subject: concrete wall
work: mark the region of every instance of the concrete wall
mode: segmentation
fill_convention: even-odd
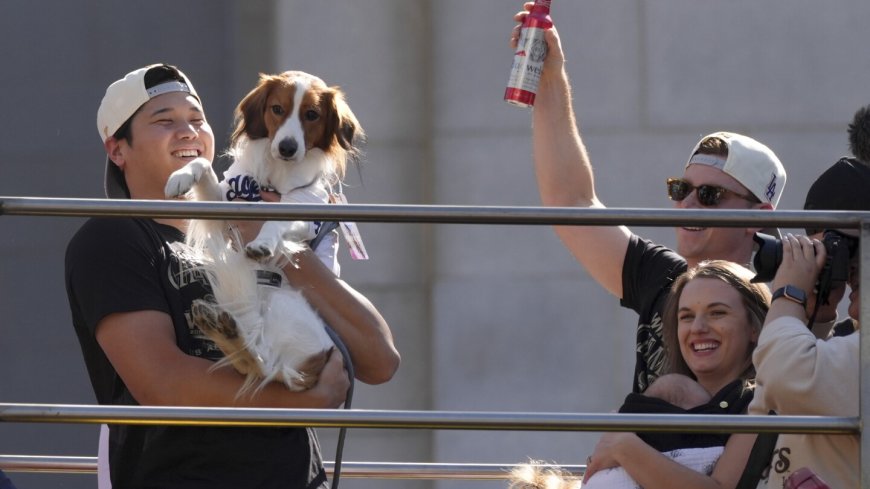
[[[511,60],[508,40],[518,2],[499,0],[232,1],[70,2],[48,1],[0,3],[0,99],[5,113],[0,149],[0,195],[101,197],[102,150],[94,130],[94,113],[106,84],[131,68],[157,59],[179,64],[196,80],[217,135],[227,135],[234,103],[253,85],[257,73],[301,68],[342,87],[369,136],[360,178],[351,173],[348,197],[354,203],[466,205],[538,205],[530,155],[530,113],[501,102]],[[863,33],[870,3],[858,0],[822,3],[807,1],[555,1],[553,7],[575,89],[575,106],[596,172],[598,192],[609,207],[668,207],[663,180],[678,173],[697,138],[718,129],[744,132],[768,144],[785,163],[790,177],[780,208],[799,209],[811,180],[847,150],[845,128],[856,108],[870,102],[866,87],[870,76]],[[357,408],[564,412],[607,412],[617,406],[630,387],[635,317],[591,280],[546,227],[365,223],[360,226],[371,260],[355,263],[342,251],[343,276],[372,300],[390,322],[404,361],[394,381],[382,386],[358,386],[354,404]],[[63,249],[78,219],[3,217],[0,250],[0,402],[91,403],[93,399],[69,319],[62,280]],[[581,464],[594,445],[597,434],[406,430],[351,430],[344,459],[378,461],[512,463],[530,458]],[[97,432],[91,426],[0,424],[0,454],[93,455]],[[344,487],[505,487],[497,482],[389,482],[342,479]],[[93,477],[12,474],[19,486],[93,487]],[[674,241],[670,229],[648,228],[634,230],[669,245]],[[325,457],[332,459],[335,432],[322,429]]]

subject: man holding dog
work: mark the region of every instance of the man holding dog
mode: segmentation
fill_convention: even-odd
[[[66,259],[66,283],[73,320],[98,403],[118,405],[314,408],[337,408],[344,402],[349,383],[340,353],[334,350],[316,385],[304,392],[292,392],[276,382],[251,395],[236,396],[246,378],[228,366],[214,368],[214,362],[223,355],[190,321],[190,303],[209,294],[209,286],[184,246],[185,221],[180,219],[104,218],[88,220],[69,243]],[[238,428],[111,425],[108,438],[108,469],[113,487],[211,488],[264,487],[325,487],[326,480],[314,431],[302,428]],[[177,68],[167,65],[152,65],[134,71],[109,86],[98,111],[97,125],[107,153],[105,184],[108,198],[162,199],[167,177],[194,157],[214,158],[214,137],[206,119],[202,103],[189,79]],[[337,278],[311,251],[304,251],[284,270],[287,280],[302,291],[311,304],[342,339],[351,353],[357,378],[372,385],[388,381],[400,363],[388,325],[368,299]],[[256,235],[255,222],[240,222],[250,236]]]
[[[758,228],[713,228],[683,227],[677,229],[677,251],[643,240],[624,226],[561,226],[554,228],[561,240],[592,277],[620,300],[622,305],[638,312],[637,355],[633,390],[640,393],[663,372],[664,348],[661,338],[661,312],[671,282],[688,268],[706,259],[721,259],[748,265],[754,248],[753,235]],[[593,172],[572,108],[571,88],[564,65],[564,58],[556,27],[544,31],[548,49],[533,112],[533,155],[542,203],[548,206],[604,208],[595,191]],[[764,145],[748,137],[733,133],[719,132],[703,138],[692,151],[682,178],[668,179],[667,192],[678,208],[741,209],[775,209],[785,185],[786,173],[776,155]],[[514,19],[521,23],[533,3],[527,3]],[[520,26],[515,26],[510,43],[515,46],[519,38]]]

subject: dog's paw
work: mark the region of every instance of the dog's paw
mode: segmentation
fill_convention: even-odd
[[[256,384],[255,379],[262,377],[261,362],[257,361],[247,349],[238,324],[233,316],[218,305],[202,300],[194,300],[191,305],[191,323],[210,338],[223,353],[225,357],[216,366],[224,362],[231,364],[239,373],[249,376],[239,394],[251,389]]]
[[[270,258],[276,255],[277,244],[273,240],[261,239],[256,239],[247,244],[245,249],[247,256],[255,260],[261,260]]]
[[[317,227],[314,222],[300,221],[291,221],[289,222],[284,222],[281,231],[282,237],[286,240],[297,242],[299,243],[311,241],[317,236]]]
[[[183,196],[189,192],[197,181],[196,176],[185,167],[171,174],[165,187],[164,193],[167,198],[175,198]]]
[[[239,336],[239,332],[234,318],[224,310],[215,305],[202,300],[194,300],[191,305],[191,319],[194,325],[204,332],[216,334],[227,340],[236,340]]]
[[[164,189],[165,196],[169,198],[175,198],[180,197],[188,193],[210,167],[210,163],[207,159],[199,157],[191,161],[183,167],[171,174]]]

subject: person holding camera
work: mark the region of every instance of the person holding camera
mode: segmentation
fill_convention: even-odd
[[[857,416],[859,408],[859,373],[860,363],[858,323],[860,304],[858,237],[856,230],[825,230],[807,229],[811,236],[822,236],[823,240],[788,235],[782,242],[782,261],[773,280],[774,297],[753,356],[757,374],[755,395],[749,409],[750,414],[767,414],[771,411],[783,415]],[[783,434],[778,436],[769,465],[762,471],[759,488],[794,487],[795,479],[806,477],[810,470],[821,481],[833,488],[859,487],[859,436],[831,435]],[[866,107],[858,111],[849,129],[853,157],[841,158],[814,182],[807,195],[804,209],[870,211],[870,164],[863,158],[870,159],[870,130],[870,111]],[[828,275],[846,275],[850,289],[848,312],[850,319],[838,323],[828,340],[817,338],[806,326],[809,317],[832,313],[844,295],[845,286],[824,283]],[[831,289],[828,304],[819,304],[816,312],[816,289]],[[848,260],[830,260],[830,252],[837,253],[841,246],[849,250]]]
[[[839,160],[821,175],[813,184],[807,194],[804,210],[870,210],[870,165],[857,158],[845,157]],[[830,336],[846,336],[857,330],[857,309],[843,320],[838,320],[836,308],[844,297],[845,291],[845,282],[832,283],[828,304],[820,304],[817,321],[821,323],[827,322],[829,327],[815,329],[818,335],[819,330],[830,332]],[[856,251],[858,230],[829,230],[806,228],[807,236],[823,239],[826,234],[830,236],[835,233],[845,237],[852,253]],[[851,292],[857,295],[853,287]]]
[[[771,411],[785,415],[858,416],[859,334],[820,340],[807,328],[809,295],[813,293],[820,272],[824,266],[827,255],[824,244],[817,239],[789,234],[782,240],[783,258],[773,282],[773,299],[753,356],[756,373],[755,395],[749,409],[750,414],[766,415]],[[769,466],[762,471],[759,488],[785,488],[790,475],[807,467],[832,488],[859,487],[858,464],[859,436],[783,434],[778,437]]]
[[[850,230],[841,230],[831,229],[813,230],[807,229],[807,237],[821,241],[826,251],[826,262],[819,274],[813,294],[808,298],[807,310],[810,314],[807,323],[808,328],[819,338],[824,339],[830,336],[846,336],[856,330],[856,322],[850,318],[837,322],[838,314],[837,308],[844,296],[852,262],[858,247],[857,232]],[[773,280],[782,257],[782,241],[772,236],[757,234],[759,248],[755,255],[753,264],[757,273],[753,281],[769,283]]]
[[[870,105],[858,109],[848,127],[848,137],[850,150],[853,156],[842,157],[816,180],[808,191],[804,206],[804,210],[854,210],[861,211],[870,210],[870,145]],[[853,310],[847,318],[838,321],[837,308],[845,294],[845,284],[841,282],[832,285],[829,299],[826,304],[820,304],[816,319],[819,324],[814,330],[817,334],[829,332],[831,336],[846,336],[857,330],[857,322],[858,312],[855,299],[852,303]],[[826,231],[818,228],[807,228],[805,233],[812,238],[823,239]],[[836,232],[853,237],[851,246],[857,247],[857,230],[841,230]],[[857,293],[854,286],[851,290],[857,300]]]

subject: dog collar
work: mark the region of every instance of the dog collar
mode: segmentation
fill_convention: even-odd
[[[256,274],[257,280],[258,285],[265,285],[280,288],[282,283],[282,276],[278,273],[270,271],[264,270],[256,270]]]

